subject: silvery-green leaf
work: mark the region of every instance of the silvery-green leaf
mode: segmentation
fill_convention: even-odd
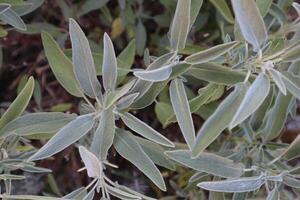
[[[245,84],[238,84],[233,92],[219,105],[217,109],[206,121],[198,133],[196,140],[193,146],[192,155],[194,157],[196,157],[207,147],[220,135],[222,131],[226,129],[232,120],[242,101],[247,90]]]
[[[63,198],[67,199],[71,199],[78,200],[83,199],[83,198],[87,193],[87,192],[86,188],[82,187],[80,188],[79,188],[68,194],[63,197]]]
[[[42,112],[40,113],[33,113],[22,116],[12,121],[8,124],[2,129],[0,130],[0,134],[2,138],[10,135],[14,135],[23,136],[36,134],[41,133],[54,133],[56,132],[62,127],[68,123],[76,118],[76,115],[67,114],[63,113],[55,112]]]
[[[210,153],[201,153],[197,158],[193,159],[191,157],[191,152],[188,150],[177,150],[173,151],[167,151],[166,154],[169,158],[185,166],[201,172],[204,172],[218,176],[228,178],[239,177],[245,172],[243,171],[244,167],[243,164],[238,163],[234,163],[232,160]]]
[[[285,85],[288,91],[297,98],[300,99],[300,77],[292,74],[292,73],[291,73],[288,72],[284,73],[282,78]]]
[[[17,29],[23,30],[24,31],[26,30],[26,26],[22,19],[20,17],[15,11],[10,8],[7,8],[5,11],[0,14],[0,20],[1,20],[6,23],[9,24]]]
[[[34,11],[38,8],[43,4],[45,0],[27,0],[26,2],[29,4],[31,4],[31,7],[28,9],[24,10],[24,12],[20,13],[20,16],[28,14]]]
[[[17,175],[7,174],[0,174],[0,180],[21,180],[26,179],[26,177],[21,175]]]
[[[243,82],[246,76],[246,74],[242,72],[236,70],[232,70],[228,67],[223,66],[221,65],[210,63],[203,63],[205,64],[194,65],[188,70],[188,74],[198,79],[206,81],[212,83],[214,83],[226,85],[233,85],[240,82]]]
[[[122,200],[141,200],[142,198],[137,196],[124,191],[118,188],[114,187],[111,186],[107,184],[106,186],[105,186],[111,195],[116,197]]]
[[[89,0],[85,1],[83,5],[80,8],[77,13],[78,18],[79,17],[88,13],[94,10],[100,9],[101,8],[106,5],[106,3],[110,0]]]
[[[282,74],[278,71],[274,69],[271,68],[269,71],[270,74],[273,80],[281,92],[285,95],[286,95],[287,91],[286,92],[286,87],[283,81]]]
[[[12,6],[10,4],[2,3],[0,5],[0,15],[4,12]]]
[[[279,194],[280,195],[277,187],[274,187],[268,194],[267,198],[265,199],[268,200],[280,200]]]
[[[102,68],[103,86],[106,91],[112,91],[115,89],[117,80],[117,61],[113,44],[110,38],[107,33],[104,34],[103,43],[104,43],[103,48],[103,63]]]
[[[121,110],[124,109],[128,108],[132,103],[133,105],[133,103],[139,95],[139,93],[134,93],[130,94],[121,98],[118,102],[117,101],[116,107]]]
[[[135,39],[134,39],[130,41],[130,42],[123,51],[119,54],[117,59],[120,60],[124,61],[124,63],[118,65],[119,68],[122,69],[128,70],[128,73],[120,74],[118,74],[118,76],[117,83],[121,83],[126,77],[126,76],[129,72],[129,70],[132,66],[135,60],[136,47],[136,43]]]
[[[80,146],[79,148],[79,152],[82,160],[84,163],[85,167],[87,171],[88,176],[92,178],[98,178],[102,177],[102,167],[100,162],[96,156],[91,152],[87,150],[84,146]]]
[[[158,82],[166,80],[169,78],[172,72],[172,67],[174,67],[174,64],[171,64],[163,66],[162,67],[157,69],[151,70],[142,70],[134,71],[134,75],[140,79],[143,80],[153,82]]]
[[[265,17],[268,13],[272,4],[273,1],[271,0],[256,0],[257,7],[258,7],[260,12],[263,17]]]
[[[84,197],[82,200],[93,200],[95,195],[95,191],[93,187]]]
[[[267,96],[268,96],[270,88],[270,82],[267,76],[263,74],[260,74],[248,89],[238,109],[229,125],[230,130],[231,129],[241,123],[257,110],[259,107],[264,101]]]
[[[135,80],[133,80],[127,83],[119,89],[108,93],[105,104],[105,107],[110,107],[112,105],[118,100],[122,97],[129,92],[129,91],[133,86],[135,84]]]
[[[287,175],[283,177],[283,183],[288,186],[299,189],[300,187],[300,180],[288,175]]]
[[[282,154],[276,158],[276,160],[282,157],[283,155],[286,159],[291,160],[295,158],[299,157],[300,153],[300,136],[299,134],[295,140],[294,138],[294,140]]]
[[[0,121],[0,129],[1,129],[10,122],[15,119],[22,114],[29,102],[33,93],[34,87],[34,81],[33,77],[30,77],[25,85],[22,90],[16,98],[10,105],[9,107],[3,115],[1,116]]]
[[[266,116],[266,122],[264,127],[262,131],[261,132],[262,137],[263,137],[267,140],[271,140],[279,136],[280,133],[284,126],[288,113],[288,108],[290,103],[292,99],[292,95],[288,93],[289,94],[285,95],[281,93],[279,93],[275,100],[273,107],[269,110]]]
[[[174,147],[174,145],[170,140],[163,136],[148,125],[129,113],[119,113],[119,115],[124,123],[132,130],[144,137],[157,143],[168,147]]]
[[[54,74],[59,83],[71,94],[75,96],[80,97],[82,96],[82,92],[80,88],[79,84],[75,76],[73,69],[73,65],[71,61],[63,52],[60,48],[59,46],[49,33],[45,32],[42,32],[42,40],[45,52],[47,58],[52,71]]]
[[[188,34],[190,25],[190,20],[191,4],[191,0],[178,0],[176,9],[174,17],[171,25],[170,32],[170,42],[171,46],[174,51],[178,51],[182,49],[185,47]]]
[[[217,9],[226,20],[228,22],[231,24],[234,24],[234,19],[230,9],[227,3],[226,4],[226,0],[210,0],[210,1]]]
[[[277,19],[277,20],[281,26],[284,26],[288,21],[288,19],[286,15],[286,12],[276,4],[274,3],[273,2],[269,11],[270,14],[276,19]]]
[[[170,90],[170,97],[173,109],[175,113],[176,117],[178,123],[182,133],[190,149],[191,149],[195,139],[195,130],[190,110],[189,104],[185,90],[184,85],[182,80],[178,79],[175,79],[171,82],[169,92]]]
[[[239,44],[238,42],[234,41],[235,42],[231,42],[215,46],[206,50],[202,51],[199,52],[191,55],[186,58],[185,57],[185,62],[189,63],[190,64],[199,64],[211,61],[226,53],[235,47]]]
[[[191,4],[190,19],[190,23],[189,30],[191,29],[198,16],[198,15],[203,3],[203,0],[191,0]]]
[[[156,59],[149,65],[148,66],[146,70],[154,70],[159,68],[169,63],[174,56],[174,53],[168,53],[161,56]],[[138,80],[132,89],[132,93],[136,93],[137,92],[139,93],[139,97],[141,97],[149,90],[153,83],[152,82],[139,79]]]
[[[117,132],[115,136],[114,142],[114,146],[118,153],[123,157],[132,163],[140,170],[157,186],[161,189],[161,190],[166,191],[166,186],[162,176],[158,169],[147,155],[142,149],[138,142],[134,139],[134,136],[130,133],[126,131],[121,129],[117,129]]]
[[[147,34],[146,29],[144,25],[141,20],[138,20],[138,22],[135,28],[135,34],[136,46],[136,50],[138,55],[143,55],[144,50],[146,45],[147,39]]]
[[[99,124],[94,134],[94,135],[91,147],[91,151],[100,158],[101,161],[106,159],[109,150],[113,143],[113,141],[115,134],[115,117],[113,111],[114,107],[113,106],[109,108],[104,110],[103,109],[101,116]]]
[[[3,199],[9,200],[7,199],[16,200],[61,200],[61,198],[51,197],[41,196],[25,195],[8,195],[4,194],[2,195],[1,193],[0,197]],[[66,200],[72,200],[70,199],[63,199]]]
[[[69,26],[72,46],[72,59],[74,67],[74,71],[75,75],[79,82],[82,89],[89,97],[94,98],[99,97],[100,99],[102,98],[101,89],[101,85],[97,79],[94,61],[92,55],[88,40],[83,32],[80,27],[75,20],[71,19],[70,18],[70,22]]]
[[[158,165],[174,171],[176,168],[175,164],[170,160],[168,158],[164,153],[165,151],[165,149],[158,144],[154,142],[138,137],[136,137],[137,142],[139,143],[144,151],[150,158],[154,163]]]
[[[252,191],[258,190],[265,182],[265,178],[264,175],[257,177],[242,178],[236,179],[230,179],[222,181],[204,182],[199,183],[197,186],[204,189],[212,191],[221,192],[227,192],[236,193]]]
[[[258,8],[254,0],[231,0],[236,19],[243,35],[247,42],[248,42],[253,45],[254,49],[254,51],[258,51],[261,47],[261,45],[267,40],[268,34],[267,36],[267,31],[262,17]]]
[[[64,149],[77,141],[89,132],[89,130],[93,127],[94,123],[94,116],[89,114],[90,115],[85,115],[77,117],[77,118],[69,123],[65,126],[50,139],[43,147],[32,156],[28,159],[31,161],[39,160],[47,158],[63,150]]]

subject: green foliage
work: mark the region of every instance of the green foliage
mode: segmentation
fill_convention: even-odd
[[[176,6],[173,0],[160,0],[161,4],[170,7],[164,16],[153,18],[160,26],[164,26],[163,19],[169,15],[174,17],[169,20],[169,37],[165,36],[160,40],[154,40],[158,36],[148,35],[144,21],[149,16],[143,12],[143,0],[118,1],[120,15],[114,20],[106,5],[110,1],[99,1],[95,7],[95,0],[86,0],[80,6],[76,4],[70,6],[63,2],[59,3],[65,17],[74,17],[69,20],[69,31],[72,50],[61,50],[58,36],[43,31],[42,40],[46,56],[55,77],[65,90],[75,97],[81,98],[81,112],[77,114],[54,112],[44,112],[21,115],[33,94],[34,80],[30,78],[15,100],[0,119],[0,146],[8,153],[1,155],[0,166],[1,171],[0,179],[5,181],[6,191],[1,197],[7,199],[59,199],[50,197],[18,196],[9,193],[10,180],[18,180],[26,177],[9,173],[17,169],[47,173],[46,169],[36,167],[33,161],[49,158],[73,144],[79,145],[79,153],[91,182],[87,186],[80,188],[65,196],[64,199],[93,199],[99,192],[103,199],[108,199],[112,196],[121,199],[153,199],[117,183],[107,176],[107,171],[118,167],[110,162],[110,155],[118,154],[138,168],[153,184],[163,191],[167,191],[172,186],[177,195],[186,199],[203,199],[207,196],[204,190],[209,191],[209,199],[244,199],[248,198],[287,199],[299,199],[300,175],[299,165],[293,166],[289,161],[300,156],[299,147],[300,139],[299,135],[291,144],[282,144],[280,135],[288,118],[292,117],[296,111],[295,101],[300,98],[299,59],[299,30],[300,8],[299,4],[280,1],[231,0],[231,4],[221,1],[178,0]],[[103,33],[102,51],[98,52],[75,19],[100,8],[107,24],[112,24],[111,38],[108,33]],[[217,35],[216,46],[200,48],[192,42],[199,25],[199,19],[203,20],[202,5],[215,6],[218,31],[208,32]],[[177,123],[183,139],[175,138],[177,142],[173,142],[136,116],[136,112],[145,112],[145,108],[153,104],[157,119],[153,119],[165,128],[172,123]],[[40,136],[53,135],[42,148],[31,151],[24,157],[10,157],[10,152],[21,139]],[[25,8],[27,2],[12,4],[0,1],[0,19],[19,29],[25,29],[24,24],[16,13]],[[135,37],[122,51],[116,56],[117,48],[125,46],[117,38],[125,31]],[[284,6],[293,5],[299,16],[293,21],[288,21]],[[158,166],[177,172],[177,176],[169,176],[167,184]],[[135,54],[140,56],[144,53],[144,69],[131,67],[143,61],[135,62]],[[163,43],[157,44],[158,50],[145,50],[145,46],[154,41]],[[194,120],[196,116],[205,120],[201,126]],[[135,5],[138,5],[138,12],[134,14]],[[231,12],[232,7],[235,17]]]

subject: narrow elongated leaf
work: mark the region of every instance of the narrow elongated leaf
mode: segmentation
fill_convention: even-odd
[[[263,43],[267,40],[268,34],[267,36],[267,31],[263,20],[259,10],[254,0],[231,0],[236,19],[238,23],[242,33],[247,42],[248,42],[253,45],[254,49],[254,51],[258,51]]]
[[[10,4],[2,3],[0,5],[0,15],[8,9],[12,7],[11,6]]]
[[[92,152],[99,157],[101,161],[106,159],[108,152],[109,148],[112,146],[114,137],[115,135],[115,117],[113,111],[113,106],[103,111],[101,116],[99,125],[98,126],[94,135],[93,140],[91,147]]]
[[[286,95],[287,91],[286,92],[286,87],[284,83],[282,78],[282,74],[278,71],[274,69],[271,68],[269,71],[270,74],[273,80],[281,92],[285,95]]]
[[[79,17],[88,13],[94,10],[100,9],[101,8],[106,5],[106,3],[110,0],[87,0],[80,8],[78,11],[77,16]]]
[[[176,9],[175,13],[170,30],[170,42],[171,46],[174,51],[178,51],[182,49],[185,47],[188,34],[190,25],[190,20],[191,4],[191,0],[178,0]]]
[[[110,38],[106,32],[104,35],[103,41],[104,45],[103,61],[102,69],[103,81],[103,85],[106,91],[112,91],[115,89],[117,80],[117,61],[113,44]]]
[[[0,129],[1,129],[7,124],[22,114],[29,102],[33,93],[34,87],[34,81],[33,77],[30,77],[27,82],[26,84],[15,100],[12,103],[6,111],[2,116],[0,120]]]
[[[271,108],[267,114],[266,118],[266,122],[265,126],[261,132],[262,137],[263,137],[267,140],[271,140],[279,136],[280,133],[284,126],[288,113],[288,108],[290,103],[292,99],[292,95],[288,93],[287,95],[283,95],[282,93],[279,93],[272,108]]]
[[[289,146],[283,153],[282,155],[289,160],[299,157],[300,153],[300,135],[297,136],[297,137]]]
[[[198,15],[203,3],[203,0],[191,0],[191,4],[190,19],[190,26],[189,30],[191,29],[198,16]]]
[[[141,200],[142,198],[129,193],[115,187],[109,186],[111,185],[106,185],[105,187],[107,188],[110,194],[120,199],[129,200]]]
[[[136,48],[136,42],[134,38],[120,54],[119,54],[117,59],[120,60],[124,61],[124,64],[120,65],[118,65],[118,67],[126,70],[126,69],[129,70],[132,66],[134,62],[135,58]],[[118,74],[118,78],[117,83],[118,83],[122,82],[128,73],[120,74]]]
[[[119,113],[120,116],[123,122],[131,129],[137,133],[148,139],[153,141],[159,144],[170,147],[174,147],[174,144],[169,140],[167,138],[163,136],[148,125],[129,113]]]
[[[283,81],[288,91],[297,98],[300,99],[300,77],[293,75],[292,73],[286,72],[282,78],[283,78]]]
[[[89,177],[94,178],[101,178],[102,174],[102,167],[100,162],[96,156],[91,152],[86,149],[85,147],[81,146],[79,147],[79,151],[82,161],[83,161],[87,171]]]
[[[191,149],[195,139],[195,131],[188,101],[183,82],[179,79],[175,79],[171,82],[170,89],[170,97],[172,105],[174,111],[179,125],[185,139],[190,149]]]
[[[106,100],[105,105],[107,108],[114,104],[114,103],[122,97],[129,92],[129,91],[133,86],[135,84],[135,80],[133,80],[127,83],[119,89],[115,91],[113,91],[109,93],[108,94]]]
[[[4,199],[19,200],[61,200],[61,198],[51,197],[41,196],[25,195],[0,195],[0,197]],[[64,199],[67,200],[72,200],[70,199]]]
[[[232,120],[242,101],[246,92],[246,88],[244,84],[238,84],[235,88],[235,90],[221,103],[217,109],[206,121],[198,133],[197,136],[196,140],[193,146],[192,155],[194,157],[196,157],[207,147],[220,135],[222,131],[226,129]]]
[[[138,22],[135,28],[135,34],[136,46],[136,50],[138,55],[143,55],[143,51],[144,52],[147,41],[147,34],[146,29],[143,23],[142,24],[142,20],[138,20]]]
[[[74,71],[75,75],[79,82],[82,89],[89,97],[94,98],[98,97],[102,98],[101,95],[101,85],[97,79],[94,61],[92,55],[88,40],[87,39],[80,27],[75,20],[71,19],[70,18],[70,22],[69,26],[72,46],[72,58],[74,67]]]
[[[231,160],[214,154],[208,153],[201,153],[196,159],[192,159],[191,156],[191,152],[188,150],[176,150],[174,151],[167,151],[166,154],[169,158],[185,166],[201,172],[205,172],[217,176],[228,178],[240,177],[244,172],[244,170],[243,172],[244,166],[241,164],[235,163]]]
[[[280,199],[279,195],[280,195],[277,187],[274,187],[268,194],[267,198],[265,199],[268,200],[276,200]]]
[[[265,177],[262,175],[258,177],[243,178],[228,180],[220,181],[206,182],[202,182],[197,185],[199,187],[207,190],[219,192],[226,192],[239,193],[251,191],[254,191],[260,188],[265,182]]]
[[[157,168],[138,143],[130,133],[126,131],[119,129],[117,129],[117,133],[114,140],[114,146],[119,154],[126,159],[132,163],[140,170],[157,186],[162,190],[164,191],[166,190],[166,186],[162,176]]]
[[[8,7],[5,11],[0,14],[0,20],[1,20],[6,23],[9,24],[17,29],[25,31],[26,30],[26,26],[22,19],[20,17],[13,9],[9,8]]]
[[[205,64],[194,65],[188,70],[188,74],[198,79],[213,83],[221,84],[226,85],[233,85],[240,82],[243,82],[246,76],[246,74],[242,72],[234,70],[232,70],[229,68],[221,65],[209,63],[205,63]]]
[[[47,58],[52,71],[59,82],[69,93],[75,96],[80,97],[82,96],[82,92],[80,88],[79,84],[75,76],[73,69],[73,65],[71,61],[63,52],[60,48],[59,46],[49,33],[45,32],[42,32],[42,40],[45,52]]]
[[[121,110],[124,109],[128,108],[131,104],[133,104],[136,99],[139,95],[139,93],[134,93],[123,97],[117,102],[116,107]]]
[[[135,137],[137,141],[141,146],[144,151],[150,158],[154,163],[158,165],[174,171],[176,168],[174,162],[169,159],[168,158],[165,154],[165,150],[163,147],[156,143],[139,137]]]
[[[228,3],[227,5],[226,0],[210,0],[210,1],[217,9],[226,20],[228,22],[232,24],[234,24],[234,19],[230,9],[228,6]]]
[[[134,72],[134,75],[140,79],[142,80],[154,82],[158,82],[166,80],[169,78],[172,72],[172,67],[174,67],[174,64],[171,64],[163,66],[162,67],[157,69],[151,70],[139,70]]]
[[[289,62],[293,62],[298,61],[300,60],[299,52],[300,54],[300,46],[298,45],[284,52],[281,56],[283,61]]]
[[[269,80],[267,76],[263,74],[260,74],[252,84],[249,88],[235,115],[230,123],[229,128],[231,129],[239,124],[249,117],[249,116],[255,112],[264,101],[267,96],[268,96],[270,88],[270,84]]]
[[[238,42],[234,41],[235,42],[231,42],[215,46],[206,50],[202,51],[199,52],[191,55],[186,58],[185,61],[186,62],[190,64],[199,64],[211,61],[226,53],[235,47],[239,44]]]
[[[41,149],[28,159],[31,161],[39,160],[47,158],[61,151],[72,144],[77,141],[82,137],[87,134],[94,124],[94,116],[89,114],[90,115],[85,115],[77,117],[76,119],[72,121],[64,127],[51,138]]]
[[[271,7],[273,1],[271,0],[256,0],[257,7],[258,7],[260,12],[263,17],[265,17],[268,13]]]
[[[0,131],[0,135],[2,138],[5,137],[12,135],[24,136],[42,133],[54,133],[60,129],[62,127],[68,123],[76,118],[76,115],[55,112],[51,113],[45,113],[47,112],[43,113],[34,113],[25,115],[18,118],[12,121],[8,124],[2,129]]]

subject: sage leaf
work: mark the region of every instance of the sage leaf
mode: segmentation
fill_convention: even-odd
[[[202,6],[203,2],[203,0],[191,0],[191,4],[190,19],[190,24],[189,29],[190,31],[197,18],[200,10]]]
[[[81,146],[80,145],[79,150],[80,156],[82,160],[84,163],[85,167],[87,171],[88,176],[92,178],[100,178],[102,175],[102,167],[100,162],[96,156],[91,152],[86,149],[85,147]]]
[[[65,126],[50,139],[42,148],[29,158],[30,161],[32,161],[44,159],[49,157],[61,151],[72,144],[77,141],[89,132],[89,130],[93,127],[94,123],[94,116],[90,114],[88,115],[83,115],[78,117],[74,120],[69,123]]]
[[[120,199],[129,200],[141,200],[142,198],[129,193],[117,188],[118,187],[113,187],[109,185],[104,186],[106,187],[110,194]]]
[[[294,47],[289,49],[286,51],[281,55],[281,59],[286,62],[295,62],[300,60],[300,55],[299,57],[300,50],[300,46],[298,45]]]
[[[262,17],[258,8],[254,0],[231,0],[236,19],[237,22],[245,39],[249,43],[254,47],[254,51],[259,51],[261,46],[267,39],[268,35],[267,36],[267,31]]]
[[[192,150],[192,157],[196,157],[202,153],[204,149],[210,145],[221,133],[222,131],[226,129],[232,120],[240,105],[243,99],[246,92],[246,86],[243,84],[238,84],[233,92],[220,104],[216,110],[206,121],[202,127],[197,134],[197,137]]]
[[[102,71],[103,79],[103,87],[104,87],[106,91],[112,91],[115,89],[117,80],[117,61],[113,44],[110,38],[106,32],[104,35],[103,41],[104,45],[103,50],[104,48],[103,59]]]
[[[168,147],[174,147],[174,145],[170,140],[163,136],[155,130],[148,125],[129,113],[119,113],[119,115],[124,123],[132,130],[144,137],[157,143]]]
[[[270,74],[273,80],[274,81],[278,88],[282,93],[282,94],[286,95],[287,94],[286,87],[283,80],[282,76],[283,76],[280,72],[276,70],[271,68],[269,71]]]
[[[106,5],[106,4],[109,0],[89,0],[85,1],[83,5],[80,8],[77,13],[78,18],[79,17],[84,15],[94,10],[100,9],[101,8]]]
[[[0,5],[0,15],[8,9],[12,7],[11,6],[10,4],[2,3]]]
[[[298,76],[291,74],[293,73],[287,72],[285,73],[284,73],[283,77],[283,81],[288,91],[292,94],[297,98],[300,99],[300,78]]]
[[[265,17],[268,13],[271,7],[273,1],[271,0],[256,0],[257,7],[258,7],[260,12],[263,18],[264,17]]]
[[[166,80],[169,78],[172,72],[172,67],[174,67],[174,64],[171,64],[163,66],[162,67],[157,69],[151,70],[142,70],[134,71],[134,75],[140,79],[142,80],[154,82],[158,82]]]
[[[173,109],[175,113],[177,121],[185,139],[190,149],[191,149],[195,139],[195,131],[188,101],[183,82],[179,79],[175,79],[171,82],[169,92],[170,90],[170,97]]]
[[[209,63],[205,63],[205,64],[194,65],[188,70],[188,74],[200,80],[203,80],[212,83],[220,84],[225,85],[233,85],[240,82],[243,82],[246,76],[246,74],[242,72],[236,70],[232,70],[229,68],[221,65]]]
[[[234,24],[234,19],[230,9],[228,6],[228,3],[227,5],[226,0],[210,0],[210,2],[214,5],[224,18],[225,20],[231,24]]]
[[[277,159],[283,156],[287,159],[290,160],[291,160],[298,157],[300,154],[300,136],[299,134],[295,140],[294,138],[294,140],[282,154],[282,155],[277,158]]]
[[[37,134],[42,133],[54,133],[56,132],[65,125],[76,118],[76,115],[67,114],[63,113],[55,112],[42,112],[40,113],[34,113],[25,115],[18,118],[12,121],[8,124],[2,129],[0,130],[0,134],[1,138],[3,138],[11,135],[24,136]]]
[[[265,199],[268,200],[276,200],[280,199],[279,195],[280,195],[277,187],[274,187],[268,194],[267,198]]]
[[[22,19],[20,17],[13,9],[9,8],[8,8],[1,12],[0,16],[0,20],[1,20],[6,23],[16,28],[17,29],[25,31],[26,30],[26,26]]]
[[[168,157],[173,160],[185,166],[201,172],[205,172],[209,174],[214,174],[212,175],[228,178],[240,177],[244,172],[243,169],[244,169],[244,165],[243,164],[235,163],[231,160],[211,153],[201,153],[197,158],[193,159],[191,157],[191,152],[188,150],[177,150],[173,151],[169,151],[165,152]]]
[[[300,180],[297,179],[291,176],[287,175],[283,177],[283,182],[284,184],[293,188],[295,188],[299,189],[300,187]]]
[[[0,122],[0,129],[1,129],[7,124],[21,115],[27,106],[30,100],[33,93],[34,87],[34,81],[33,77],[30,77],[27,82],[26,84],[19,94],[6,111],[1,117]]]
[[[206,50],[202,51],[199,52],[191,55],[186,58],[185,61],[186,62],[190,64],[199,64],[211,61],[228,52],[239,44],[238,42],[234,41],[235,42],[231,42],[215,46]]]
[[[46,32],[42,32],[42,40],[45,52],[47,58],[52,71],[54,74],[59,83],[71,94],[75,96],[80,97],[83,95],[78,82],[75,76],[73,69],[73,65],[71,61],[63,52],[60,48],[59,46],[49,33]]]
[[[135,28],[135,34],[136,46],[136,50],[138,55],[143,55],[144,50],[147,42],[147,34],[146,29],[143,23],[142,24],[142,20],[138,20],[138,22]]]
[[[265,182],[265,180],[264,175],[262,175],[258,177],[242,178],[229,180],[220,181],[206,182],[202,182],[197,185],[199,187],[207,190],[219,192],[223,192],[240,193],[258,190]]]
[[[288,108],[290,103],[292,99],[292,95],[288,93],[287,95],[283,95],[282,93],[279,93],[275,100],[273,107],[267,112],[266,117],[266,121],[265,125],[260,133],[262,137],[266,140],[271,140],[279,136],[280,133],[284,126],[288,113]]]
[[[144,151],[154,163],[158,165],[174,171],[176,168],[175,164],[164,154],[165,150],[163,147],[156,143],[139,137],[135,137],[137,141],[141,146]]]
[[[124,85],[119,89],[108,93],[108,95],[107,95],[105,104],[106,108],[110,107],[111,106],[118,100],[122,97],[129,92],[129,91],[133,86],[135,84],[135,80],[131,80],[133,81],[130,81]]]
[[[41,196],[25,195],[0,195],[0,197],[4,199],[19,200],[61,200],[61,198],[51,197]],[[72,200],[70,199],[64,199],[67,200]]]
[[[109,108],[104,110],[103,109],[101,116],[99,124],[95,132],[92,143],[91,147],[91,151],[100,158],[101,161],[105,160],[107,156],[108,152],[108,151],[112,145],[115,134],[115,117],[113,111],[114,107],[113,106]]]
[[[264,101],[267,96],[268,96],[270,88],[270,84],[269,80],[267,76],[263,74],[260,74],[248,89],[246,94],[231,122],[230,123],[229,128],[231,129],[239,124],[249,117],[249,116],[255,112]]]
[[[191,0],[178,0],[176,9],[174,17],[171,25],[170,32],[170,42],[172,49],[176,52],[185,48],[186,42],[188,35],[190,24]]]
[[[122,60],[124,63],[121,65],[118,64],[118,66],[120,69],[124,69],[129,71],[129,70],[132,66],[135,60],[136,44],[136,43],[135,39],[134,39],[130,41],[130,42],[124,50],[119,54],[117,59],[120,60]],[[121,83],[126,77],[126,76],[128,73],[121,74],[121,72],[118,76],[117,83]]]
[[[157,186],[161,189],[161,190],[166,191],[166,186],[162,176],[158,169],[147,155],[142,149],[138,142],[135,140],[133,135],[125,130],[117,129],[117,132],[115,136],[114,142],[114,146],[118,153],[123,157],[133,164],[140,170]]]
[[[84,33],[79,26],[75,20],[71,19],[70,18],[70,22],[69,26],[72,46],[72,58],[74,67],[74,71],[75,75],[79,82],[82,89],[89,97],[94,98],[98,97],[102,100],[101,85],[97,79],[94,61],[92,55],[89,43]]]
[[[133,104],[135,100],[136,100],[139,95],[139,93],[132,93],[134,94],[130,94],[121,98],[117,103],[116,106],[119,110],[122,110],[127,108]]]

